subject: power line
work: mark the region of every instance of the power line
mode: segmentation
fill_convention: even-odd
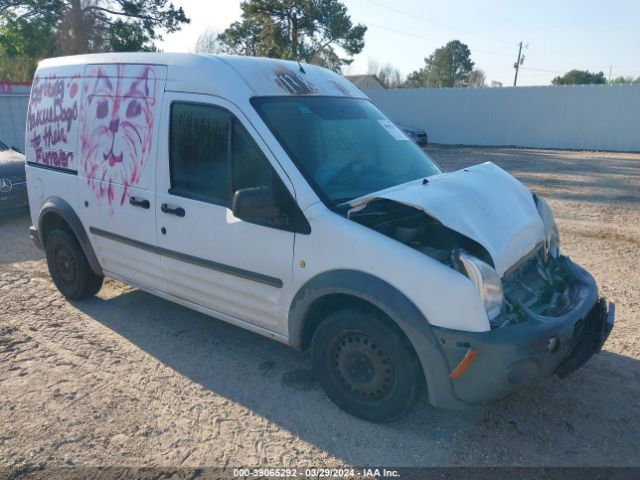
[[[472,36],[508,45],[513,45],[513,43],[504,40],[477,34],[457,28],[416,15],[413,13],[383,4],[375,0],[364,0],[377,6],[403,15],[422,22],[438,26],[450,30],[463,33]],[[441,41],[408,32],[397,30],[381,25],[369,22],[361,22],[371,26],[398,34],[435,43],[439,43]],[[516,80],[518,68],[530,71],[552,73],[566,73],[564,71],[544,69],[529,67],[525,67],[520,64],[516,71]],[[492,51],[474,48],[474,51],[497,56],[511,56],[511,54],[499,53]],[[616,70],[636,71],[637,66],[617,66]],[[608,66],[601,70],[606,70]]]
[[[413,19],[454,31],[464,33],[468,35],[473,36],[487,40],[509,45],[513,45],[513,42],[510,42],[503,40],[474,33],[470,32],[454,27],[418,16],[412,13],[383,4],[375,0],[365,0],[368,2],[391,11],[407,16]]]
[[[435,44],[440,44],[443,40],[438,40],[431,38],[426,37],[416,34],[409,32],[397,30],[386,26],[371,22],[368,22],[361,19],[357,19],[353,18],[358,22],[363,24],[398,34],[434,43]],[[474,48],[473,51],[478,52],[489,54],[489,55],[509,57],[512,55],[510,54],[500,53],[493,51],[486,50],[482,49]]]
[[[360,23],[397,34],[429,42],[435,44],[441,43],[442,41],[405,31],[397,30],[380,24],[354,19]],[[534,67],[525,67],[521,64],[524,58],[520,50],[518,58],[517,67],[515,63],[513,68],[517,68],[514,85],[517,80],[518,70],[521,69],[531,72],[537,72],[562,74],[567,71],[545,69]],[[383,8],[397,12],[425,22],[437,25],[453,30],[464,31],[457,29],[422,18],[401,10],[381,4],[374,0],[366,0],[366,1],[377,5]],[[498,52],[474,48],[474,51],[497,56],[511,56],[511,54],[499,53]],[[480,37],[484,38],[498,41],[498,42],[511,45],[511,42],[493,39],[486,37]],[[627,67],[617,67],[617,70],[623,70]],[[475,35],[469,32],[464,32],[468,34]],[[518,44],[521,49],[522,44]],[[635,69],[636,67],[629,67]]]
[[[363,22],[365,25],[370,26],[398,34],[414,38],[431,42],[436,44],[440,44],[442,40],[438,40],[429,38],[409,32],[402,31],[391,28],[378,24],[370,22]]]
[[[527,67],[521,66],[520,68],[525,70],[532,71],[542,72],[551,73],[564,73],[567,71],[552,70],[536,68],[531,67]]]

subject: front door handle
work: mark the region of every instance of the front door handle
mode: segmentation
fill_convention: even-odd
[[[161,210],[163,213],[176,215],[176,216],[180,217],[184,217],[186,212],[185,212],[184,208],[180,207],[171,208],[168,204],[164,203],[161,206]]]
[[[133,206],[141,207],[141,208],[145,209],[149,209],[150,207],[150,203],[148,200],[140,198],[133,196],[132,195],[129,199],[129,203]]]

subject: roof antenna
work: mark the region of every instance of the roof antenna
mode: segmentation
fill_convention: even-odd
[[[306,73],[299,60],[297,60],[298,66],[299,64],[299,69],[301,73],[306,74]]]

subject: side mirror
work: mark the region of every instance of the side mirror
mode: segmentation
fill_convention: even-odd
[[[234,195],[232,205],[232,213],[238,218],[245,220],[259,220],[266,221],[273,224],[281,224],[283,215],[276,204],[275,196],[272,187],[263,186],[263,187],[248,188],[237,190]]]

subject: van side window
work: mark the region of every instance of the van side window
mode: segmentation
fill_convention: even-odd
[[[290,193],[250,134],[238,120],[234,119],[233,128],[232,151],[232,193],[245,188],[270,187],[274,193],[276,203],[280,208],[286,219],[280,223],[255,222],[274,228],[303,233],[309,233],[311,228]]]
[[[232,166],[233,184],[233,191],[248,188],[266,186],[273,187],[275,173],[262,152],[251,136],[240,122],[236,120],[234,121]]]
[[[230,129],[232,117],[230,113],[222,109],[200,104],[174,103],[171,109],[170,144],[170,159],[171,193],[190,197],[228,206],[231,198],[229,161],[230,153],[229,145]]]
[[[170,178],[171,186],[169,193],[215,204],[227,207],[231,206],[234,194],[237,190],[257,187],[269,187],[273,190],[276,201],[286,219],[279,224],[255,222],[273,228],[306,233],[310,232],[310,227],[292,196],[267,159],[261,149],[238,119],[225,109],[211,105],[182,102],[174,102],[171,107],[170,130]]]

